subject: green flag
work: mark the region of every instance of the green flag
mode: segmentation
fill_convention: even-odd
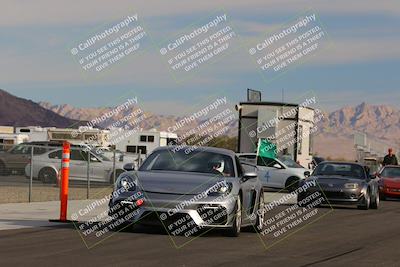
[[[270,142],[266,139],[259,139],[257,155],[261,157],[274,158],[272,159],[276,158],[277,151],[276,149],[276,145]]]

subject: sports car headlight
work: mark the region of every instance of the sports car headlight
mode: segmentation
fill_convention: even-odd
[[[344,187],[347,189],[356,189],[360,186],[359,185],[358,183],[348,183],[344,184]]]
[[[232,183],[228,183],[224,182],[225,183],[219,183],[210,188],[207,193],[211,196],[220,195],[227,195],[231,192],[233,185],[232,187]]]
[[[121,175],[117,180],[116,184],[116,188],[117,190],[126,191],[135,191],[136,187],[135,180],[133,177],[128,174],[124,175]]]

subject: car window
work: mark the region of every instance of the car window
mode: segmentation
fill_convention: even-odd
[[[50,148],[43,147],[39,147],[37,146],[33,148],[33,151],[34,155],[40,155],[45,153],[50,150],[48,149]]]
[[[81,161],[86,161],[86,158],[84,154],[85,152],[81,150],[72,149],[70,152],[70,160]]]
[[[353,178],[361,179],[365,179],[366,177],[365,171],[363,167],[359,165],[355,164],[347,163],[322,163],[318,165],[314,171],[313,175],[328,176],[345,176]]]
[[[30,154],[31,152],[31,146],[21,144],[19,145],[18,145],[12,148],[9,152],[12,154]]]
[[[166,171],[187,172],[208,173],[206,174],[220,175],[234,177],[235,175],[233,161],[230,156],[206,151],[194,151],[190,153],[185,153],[184,150],[175,152],[167,150],[160,150],[153,153],[145,160],[140,168],[141,171]]]
[[[296,163],[290,156],[280,156],[282,157],[278,157],[280,161],[288,167],[291,168],[303,168],[300,164]]]
[[[279,164],[280,165],[276,160],[271,158],[263,157],[258,156],[257,159],[257,166],[273,167],[275,164]]]
[[[381,175],[381,176],[386,177],[400,177],[400,168],[390,167],[386,167],[382,170]]]
[[[252,164],[256,164],[256,155],[239,155],[238,157],[240,161],[254,163]]]
[[[48,157],[51,159],[61,159],[62,157],[62,151],[60,150],[59,150],[49,153]]]

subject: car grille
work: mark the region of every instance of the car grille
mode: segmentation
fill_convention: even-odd
[[[220,205],[202,205],[198,207],[197,211],[205,223],[209,225],[225,225],[227,222],[228,216],[226,208]]]
[[[323,191],[323,193],[326,197],[326,198],[330,199],[331,198],[347,198],[346,194],[340,191]]]

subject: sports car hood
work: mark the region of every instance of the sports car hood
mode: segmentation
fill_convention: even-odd
[[[400,188],[400,177],[393,178],[391,177],[382,177],[382,181],[383,180],[385,186],[392,187]]]
[[[214,186],[218,183],[222,184],[226,177],[220,176],[194,173],[184,172],[172,172],[162,171],[140,172],[136,172],[138,182],[138,186],[143,190],[149,192],[159,193],[195,195],[202,193],[206,191],[210,188]]]
[[[316,180],[317,183],[322,186],[325,185],[332,184],[338,186],[345,185],[343,184],[350,183],[356,183],[360,184],[363,180],[354,178],[353,177],[337,176],[331,175],[333,176],[315,176],[308,178],[311,179]]]

